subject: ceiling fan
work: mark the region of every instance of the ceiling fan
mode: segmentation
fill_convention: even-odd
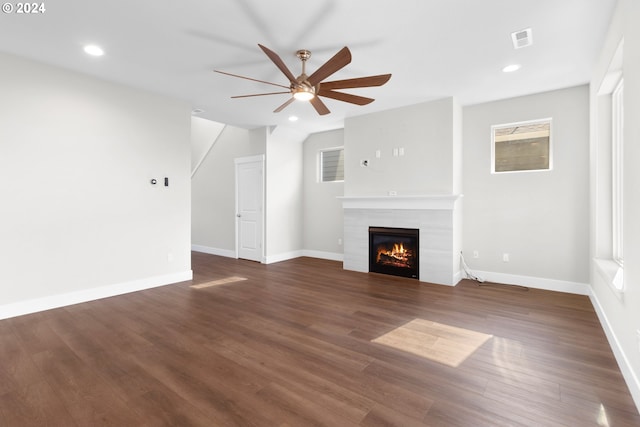
[[[280,112],[295,100],[309,101],[319,115],[325,115],[331,112],[319,97],[325,97],[358,105],[366,105],[374,101],[374,99],[336,91],[335,89],[345,89],[378,86],[384,85],[390,78],[391,74],[379,75],[325,82],[324,80],[351,62],[351,53],[347,47],[343,48],[308,77],[305,68],[306,61],[311,57],[311,52],[307,50],[298,50],[295,55],[302,61],[302,73],[296,78],[276,53],[262,45],[257,44],[285,76],[289,81],[289,86],[278,84],[217,70],[215,72],[284,88],[289,90],[285,91],[256,94],[234,96],[230,98],[241,98],[291,93],[291,98],[274,110],[275,113]]]

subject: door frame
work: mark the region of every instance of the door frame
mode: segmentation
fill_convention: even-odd
[[[261,193],[262,197],[261,204],[261,213],[260,218],[261,226],[260,245],[261,249],[260,253],[261,263],[265,264],[265,243],[266,239],[265,220],[265,215],[266,211],[265,206],[265,194],[266,190],[265,173],[265,154],[235,158],[234,160],[235,194],[234,192],[235,200],[235,258],[239,260],[239,249],[240,243],[239,226],[240,222],[238,217],[239,211],[239,192],[238,179],[239,165],[241,164],[259,162],[261,163],[261,173],[262,189]]]

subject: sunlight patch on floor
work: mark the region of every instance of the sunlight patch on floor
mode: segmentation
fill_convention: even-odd
[[[240,277],[233,276],[225,278],[196,285],[191,285],[190,287],[194,289],[199,289],[206,288],[219,285],[231,283],[247,280],[246,278]]]
[[[610,427],[610,426],[606,411],[603,405],[601,403],[599,410],[597,421],[598,426],[605,427]]]
[[[493,336],[461,328],[455,327],[423,319],[415,319],[371,341],[388,346],[453,367],[457,367],[482,345]]]

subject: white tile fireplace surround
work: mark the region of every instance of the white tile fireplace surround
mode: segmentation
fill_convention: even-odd
[[[365,272],[369,272],[369,227],[390,227],[419,229],[419,281],[448,285],[456,285],[461,279],[460,263],[461,237],[461,195],[426,195],[428,196],[342,197],[344,216],[344,269]]]

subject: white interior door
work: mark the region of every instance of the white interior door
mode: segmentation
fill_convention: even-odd
[[[264,156],[259,156],[236,159],[236,249],[238,258],[262,262],[263,258],[263,237],[264,211],[263,207],[264,201],[263,197],[264,189]]]

